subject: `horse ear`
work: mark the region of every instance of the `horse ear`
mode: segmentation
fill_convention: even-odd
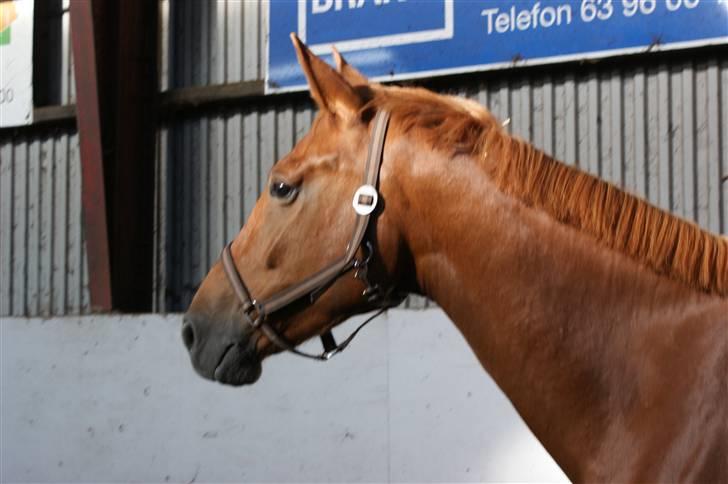
[[[312,53],[298,37],[295,33],[291,33],[291,38],[300,64],[307,79],[312,97],[320,109],[324,109],[346,120],[350,119],[358,113],[359,109],[365,101],[347,81],[328,64]]]
[[[348,63],[336,48],[335,46],[332,46],[333,56],[337,67],[337,71],[353,86],[368,85],[369,81],[362,73]]]

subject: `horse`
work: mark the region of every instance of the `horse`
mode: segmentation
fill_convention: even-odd
[[[424,294],[438,304],[458,328],[477,357],[536,436],[571,480],[611,482],[642,481],[728,482],[728,240],[659,209],[609,183],[564,164],[507,132],[479,103],[414,87],[387,86],[369,81],[334,49],[335,69],[312,53],[294,34],[290,35],[318,112],[307,135],[271,168],[267,191],[261,195],[246,224],[205,276],[183,319],[182,336],[196,371],[203,377],[232,385],[253,384],[260,376],[262,359],[322,335],[328,351],[313,358],[326,359],[339,349],[328,336],[329,330],[353,315],[396,305],[407,294]]]

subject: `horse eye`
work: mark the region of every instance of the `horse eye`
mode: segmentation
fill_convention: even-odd
[[[270,184],[270,192],[271,196],[281,199],[292,199],[296,192],[296,188],[284,182],[276,181]]]

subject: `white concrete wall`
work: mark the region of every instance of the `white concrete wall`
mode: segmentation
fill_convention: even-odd
[[[232,388],[202,380],[193,372],[179,336],[180,316],[96,316],[48,319],[3,318],[0,332],[2,355],[1,478],[3,482],[83,481],[212,482],[319,482],[564,481],[564,475],[522,423],[507,400],[486,375],[457,331],[440,311],[395,311],[372,324],[347,351],[326,365],[283,354],[266,361],[261,380],[252,387]]]

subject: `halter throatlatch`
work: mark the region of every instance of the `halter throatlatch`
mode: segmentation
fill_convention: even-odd
[[[374,253],[373,245],[368,241],[364,241],[370,218],[378,203],[378,194],[376,187],[378,182],[383,150],[389,119],[389,113],[385,111],[378,111],[375,117],[372,137],[369,146],[363,182],[354,195],[352,205],[357,214],[354,231],[343,256],[328,266],[301,281],[278,292],[261,301],[253,298],[238,271],[231,253],[232,241],[223,248],[221,258],[225,273],[236,295],[242,304],[243,320],[253,328],[258,329],[272,342],[280,348],[304,357],[324,361],[344,350],[363,327],[390,307],[391,290],[383,293],[377,285],[372,285],[367,277],[368,265]],[[369,302],[381,301],[381,309],[355,329],[342,343],[337,345],[332,334],[329,330],[321,336],[325,351],[319,355],[302,352],[275,331],[266,321],[267,316],[297,301],[307,295],[312,302],[340,277],[353,269],[354,277],[364,283],[366,287],[362,294]],[[361,247],[363,254],[361,259],[356,259],[356,254]]]

